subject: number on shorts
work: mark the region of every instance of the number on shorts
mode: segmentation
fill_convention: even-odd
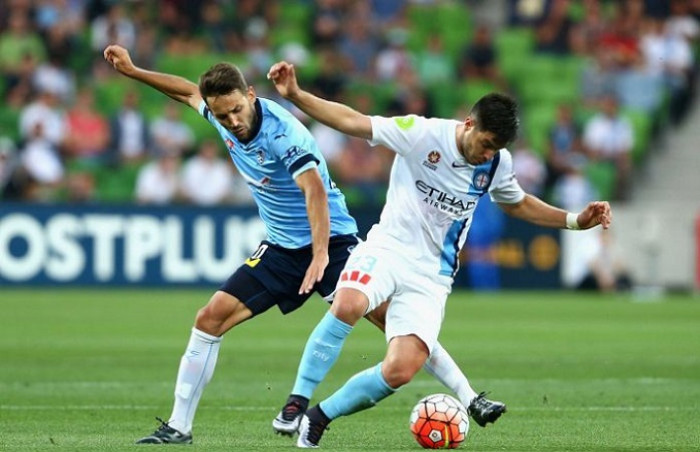
[[[255,267],[259,263],[261,258],[264,254],[268,248],[268,244],[261,244],[257,250],[247,259],[246,258],[245,264],[251,267]]]
[[[369,273],[372,271],[376,264],[377,260],[374,256],[357,256],[352,258],[348,264],[348,268],[356,268],[364,272]]]

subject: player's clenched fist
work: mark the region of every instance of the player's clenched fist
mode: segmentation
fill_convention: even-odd
[[[109,45],[104,51],[104,57],[114,68],[116,70],[123,74],[128,75],[135,67],[130,57],[128,50],[121,46],[117,45]]]
[[[270,69],[266,77],[274,83],[275,87],[282,97],[286,98],[290,98],[297,94],[299,87],[297,83],[294,67],[292,64],[283,61],[274,64]]]

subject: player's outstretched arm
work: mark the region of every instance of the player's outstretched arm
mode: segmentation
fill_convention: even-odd
[[[555,228],[582,229],[588,229],[600,225],[605,229],[609,229],[612,219],[612,213],[609,203],[605,201],[590,202],[580,213],[571,213],[550,205],[534,196],[528,194],[518,203],[513,204],[499,203],[500,207],[508,214],[517,218],[542,226]]]
[[[346,134],[365,139],[372,139],[372,129],[371,122],[369,117],[343,104],[323,99],[301,89],[298,85],[293,64],[282,61],[275,64],[271,67],[267,75],[268,79],[272,80],[279,94],[293,103],[311,117],[329,126]]]
[[[104,57],[117,71],[126,76],[146,84],[160,91],[166,95],[195,109],[198,109],[202,99],[200,95],[198,86],[194,83],[188,80],[178,76],[150,71],[140,68],[134,65],[130,57],[128,50],[118,45],[110,45],[104,49]]]
[[[330,218],[327,193],[320,175],[315,167],[305,171],[298,175],[295,180],[305,196],[306,207],[309,220],[312,238],[312,260],[308,267],[298,293],[308,293],[312,291],[316,283],[322,280],[325,270],[329,262],[328,247],[330,236]]]

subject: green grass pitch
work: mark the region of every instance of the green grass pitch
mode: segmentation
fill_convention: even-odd
[[[503,292],[491,294],[456,292],[450,298],[440,339],[470,378],[475,390],[491,390],[491,397],[508,403],[508,412],[496,424],[483,429],[473,424],[463,450],[548,451],[665,451],[700,450],[700,299],[692,296],[672,296],[660,302],[635,302],[632,297],[558,292]],[[196,310],[208,300],[209,290],[28,290],[2,288],[0,294],[0,450],[145,450],[155,446],[136,446],[132,442],[157,427],[154,416],[169,417],[175,376]],[[195,421],[193,450],[209,451],[252,450],[294,450],[291,439],[273,435],[270,423],[290,389],[305,340],[327,307],[316,297],[299,310],[283,318],[276,309],[230,331],[224,339],[214,379],[205,392]],[[416,400],[430,393],[446,391],[423,371],[414,381],[375,408],[335,421],[324,437],[322,450],[420,450],[408,431],[408,416]],[[314,399],[329,395],[352,374],[380,361],[385,351],[384,337],[364,320],[349,338],[343,353]]]

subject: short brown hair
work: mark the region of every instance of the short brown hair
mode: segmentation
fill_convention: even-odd
[[[200,94],[203,98],[220,96],[229,94],[236,90],[242,93],[246,93],[248,86],[242,72],[235,66],[229,63],[218,63],[205,72],[200,78],[199,85]]]

